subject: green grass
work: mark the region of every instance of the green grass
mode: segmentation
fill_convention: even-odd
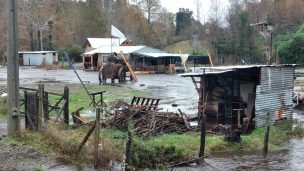
[[[52,154],[56,157],[66,161],[81,165],[89,164],[93,162],[93,149],[94,135],[93,133],[83,150],[80,157],[77,157],[77,150],[80,143],[85,135],[89,130],[89,126],[83,126],[76,128],[69,127],[58,124],[49,124],[48,128],[39,133],[24,130],[20,137],[8,137],[1,141],[0,143],[11,144],[18,144],[27,145],[45,152]],[[166,134],[148,138],[141,138],[133,134],[132,151],[133,166],[136,168],[156,168],[161,169],[171,164],[187,160],[198,155],[199,149],[200,139],[198,131],[185,134]],[[248,135],[242,135],[242,139],[241,143],[231,143],[223,140],[223,136],[215,135],[206,135],[206,143],[205,154],[210,156],[220,154],[246,153],[261,152],[263,147],[264,133],[264,128],[258,128]],[[101,165],[105,167],[112,161],[122,162],[125,154],[125,147],[127,140],[127,130],[101,129],[100,135],[101,149]],[[287,141],[291,138],[304,136],[304,129],[301,127],[292,128],[290,122],[282,122],[271,126],[270,132],[269,149],[271,151],[286,148]]]
[[[134,135],[132,150],[133,162],[134,167],[139,168],[162,168],[173,163],[187,160],[197,155],[199,150],[200,134],[195,132],[184,134],[167,134],[143,139]],[[23,131],[20,137],[8,137],[1,141],[0,143],[11,144],[18,144],[27,145],[48,153],[54,154],[56,158],[60,158],[73,163],[82,164],[86,164],[92,162],[93,152],[93,138],[91,137],[80,157],[77,157],[77,150],[80,143],[85,135],[89,130],[89,126],[83,126],[76,128],[68,127],[56,124],[49,124],[49,127],[40,133],[35,133],[28,131]],[[242,139],[241,143],[231,143],[223,140],[223,136],[213,135],[206,135],[205,155],[215,155],[221,153],[249,153],[258,151],[262,151],[265,129],[263,128],[257,128],[249,135],[242,135]],[[101,129],[101,145],[102,143],[101,155],[102,161],[101,165],[106,167],[109,162],[114,160],[122,163],[125,152],[125,146],[127,139],[127,134],[126,130]],[[292,123],[283,121],[272,126],[270,130],[269,150],[272,151],[286,147],[288,140],[293,137],[304,137],[304,129],[299,126],[292,130]],[[92,85],[86,85],[90,92],[107,91],[104,95],[104,101],[109,105],[118,99],[123,99],[129,101],[134,96],[150,96],[146,93],[141,91],[134,90],[124,87],[120,87],[103,85],[101,86],[94,84]],[[83,89],[80,84],[68,84],[70,91],[70,113],[80,107],[84,107],[89,108],[90,100]],[[48,91],[60,92],[59,89],[63,89],[63,85],[59,84],[48,89]],[[60,97],[50,96],[51,101],[55,102]]]
[[[106,85],[91,84],[87,84],[86,86],[89,92],[92,93],[102,91],[106,91],[106,93],[104,93],[104,102],[108,105],[119,99],[123,99],[129,101],[134,97],[132,96],[149,96],[151,95],[147,93],[142,91],[131,89],[127,87],[122,87]],[[91,103],[90,97],[87,94],[85,90],[83,88],[81,84],[67,84],[70,90],[69,91],[69,109],[71,113],[81,107],[85,107],[85,109],[92,108],[92,105],[90,108],[89,104]],[[61,98],[58,96],[50,95],[49,99],[52,103],[52,104],[59,100]],[[49,88],[48,92],[49,91],[53,91],[58,92],[58,88]],[[63,93],[61,92],[59,91],[59,93]],[[60,86],[63,87],[63,85]]]
[[[0,100],[0,118],[6,116],[7,112],[7,98],[3,97],[1,97]]]
[[[198,156],[200,140],[199,133],[191,133],[187,134],[168,134],[147,138],[149,139],[135,138],[134,143],[133,159],[135,167],[144,168],[160,168],[160,166],[169,165],[180,161],[184,161],[194,156]],[[252,134],[241,136],[242,140],[241,143],[234,143],[225,141],[223,136],[215,135],[207,135],[206,138],[205,154],[208,155],[231,154],[236,153],[243,153],[262,152],[264,139],[265,129],[263,128],[256,128]],[[304,129],[301,127],[292,128],[292,123],[285,121],[272,125],[270,131],[269,150],[272,151],[278,150],[286,147],[288,140],[294,137],[304,137]]]

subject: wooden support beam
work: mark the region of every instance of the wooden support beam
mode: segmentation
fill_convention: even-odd
[[[198,82],[193,78],[195,77],[191,77],[191,78],[196,90],[197,90],[198,94],[200,94],[200,91],[197,85]],[[199,81],[199,83],[200,83],[200,82]]]
[[[131,75],[132,79],[132,81],[138,82],[136,81],[138,81],[136,76],[131,66],[128,61],[124,55],[122,51],[120,52],[121,56],[119,56],[123,59],[127,66]]]
[[[132,145],[132,135],[130,131],[128,131],[128,140],[126,144],[126,164],[127,162],[126,171],[132,170],[130,169],[132,165],[132,155],[131,153],[132,149],[131,151]]]
[[[43,107],[44,103],[43,101],[44,93],[44,86],[43,84],[39,84],[38,87],[38,116],[37,120],[38,118],[37,129],[40,130],[41,130],[42,126],[42,119],[44,115],[44,111]]]
[[[96,122],[96,120],[93,125],[91,127],[89,131],[84,138],[79,146],[78,150],[78,154],[79,154],[85,144],[90,136],[93,132],[95,128]]]
[[[44,102],[44,109],[43,107],[44,113],[44,120],[45,122],[49,120],[49,114],[48,110],[49,104],[48,106],[49,101],[48,96],[48,92],[44,92],[44,99],[43,104]]]
[[[100,136],[100,115],[101,109],[99,108],[97,108],[96,111],[95,131],[95,137],[94,152],[94,167],[96,170],[99,166],[99,146],[100,138],[99,140]]]
[[[69,124],[69,89],[66,85],[64,88],[64,95],[63,97],[65,101],[63,108],[64,124],[65,122],[68,126]]]

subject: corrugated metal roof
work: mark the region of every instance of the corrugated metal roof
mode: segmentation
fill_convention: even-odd
[[[98,48],[102,46],[111,46],[112,43],[112,46],[119,46],[127,39],[111,38],[113,39],[109,38],[87,38],[88,41],[92,47],[93,49]]]
[[[209,67],[197,67],[196,70],[197,72],[181,74],[179,74],[183,77],[200,76],[201,76],[205,73],[203,73],[204,68],[206,72],[205,75],[208,71],[208,74],[220,74],[223,72],[216,72],[219,71],[228,71],[228,72],[233,70],[242,69],[256,68],[267,67],[278,67],[291,66],[293,67],[297,65],[295,64],[283,64],[281,65],[245,65],[227,66]],[[213,70],[215,71],[210,71]]]
[[[150,47],[145,47],[143,48],[138,50],[133,53],[137,55],[141,55],[143,56],[156,58],[161,57],[180,57],[180,54],[176,54],[168,53],[164,51]]]
[[[107,46],[103,47],[100,47],[88,52],[84,53],[84,55],[90,55],[98,53],[101,54],[107,54],[117,52],[115,53],[120,53],[121,50],[124,54],[127,54],[134,53],[134,54],[143,56],[156,58],[159,57],[165,57],[172,56],[177,57],[181,56],[179,54],[175,54],[167,53],[163,51],[149,47],[143,46]]]
[[[205,71],[205,75],[214,75],[221,74],[233,71],[233,70],[218,71],[210,71],[210,69],[206,70]],[[194,76],[194,77],[196,76],[200,76],[204,75],[204,73],[200,71],[199,73],[191,73],[177,74],[183,77],[187,77]]]
[[[47,53],[57,53],[57,51],[21,51],[17,53],[28,54],[34,54]]]
[[[99,53],[100,54],[108,54],[116,52],[116,53],[120,53],[121,50],[124,54],[129,54],[134,52],[145,47],[146,46],[112,46],[114,47],[108,46],[104,46],[106,47],[100,47],[88,52],[84,53],[84,55],[91,55]]]
[[[178,54],[164,53],[140,53],[136,52],[133,54],[142,55],[143,56],[156,58],[161,57],[180,57],[180,55]]]

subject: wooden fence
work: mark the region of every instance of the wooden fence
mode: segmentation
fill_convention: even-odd
[[[56,115],[56,121],[60,118],[63,112],[63,119],[64,123],[69,124],[69,88],[65,85],[63,94],[48,91],[44,91],[44,85],[40,84],[38,89],[22,87],[19,88],[24,92],[20,94],[20,113],[25,115],[26,121],[26,127],[32,130],[36,130],[40,128],[42,118],[43,116],[44,121],[48,121],[50,118],[49,114],[54,111]],[[50,98],[52,96],[56,96],[60,99],[53,101],[54,98]]]

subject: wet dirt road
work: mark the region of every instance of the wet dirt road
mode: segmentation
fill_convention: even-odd
[[[278,152],[269,154],[268,159],[263,159],[262,154],[248,154],[244,155],[238,154],[226,154],[219,156],[210,156],[206,159],[207,165],[200,167],[177,168],[173,170],[191,170],[195,171],[202,170],[246,170],[291,170],[300,171],[304,170],[304,139],[294,139],[287,143],[287,146],[285,150],[278,151]],[[198,96],[191,80],[175,75],[138,75],[139,82],[135,83],[127,83],[123,85],[133,88],[150,92],[153,96],[162,97],[162,99],[160,107],[170,111],[176,111],[178,107],[188,114],[195,114],[197,106]],[[52,82],[75,83],[80,83],[72,70],[48,70],[23,67],[20,70],[20,84],[22,85],[35,84],[41,82]],[[92,83],[98,83],[97,72],[86,72],[78,70],[79,75],[84,81]],[[50,170],[91,170],[89,169],[83,169],[72,166],[58,165]],[[6,86],[6,68],[0,68],[0,85]],[[175,108],[171,107],[172,102],[179,106]],[[304,121],[303,115],[299,115],[298,118],[303,121]]]
[[[161,97],[160,105],[159,107],[166,111],[175,111],[179,108],[184,112],[188,114],[196,114],[197,110],[198,95],[190,78],[183,78],[177,75],[167,75],[163,74],[161,75],[138,75],[137,77],[139,81],[135,83],[128,82],[122,85],[132,88],[146,91],[150,92],[153,96],[157,97]],[[20,75],[20,85],[26,85],[42,83],[54,83],[58,82],[63,83],[80,83],[75,73],[71,70],[48,70],[36,68],[24,67],[20,67],[19,71]],[[81,70],[77,70],[77,72],[83,81],[86,83],[96,84],[99,83],[98,78],[97,72],[88,72]],[[6,68],[0,66],[0,85],[5,86],[6,84],[6,79],[7,75]],[[178,107],[172,107],[173,102]],[[109,78],[106,82],[110,83]]]

